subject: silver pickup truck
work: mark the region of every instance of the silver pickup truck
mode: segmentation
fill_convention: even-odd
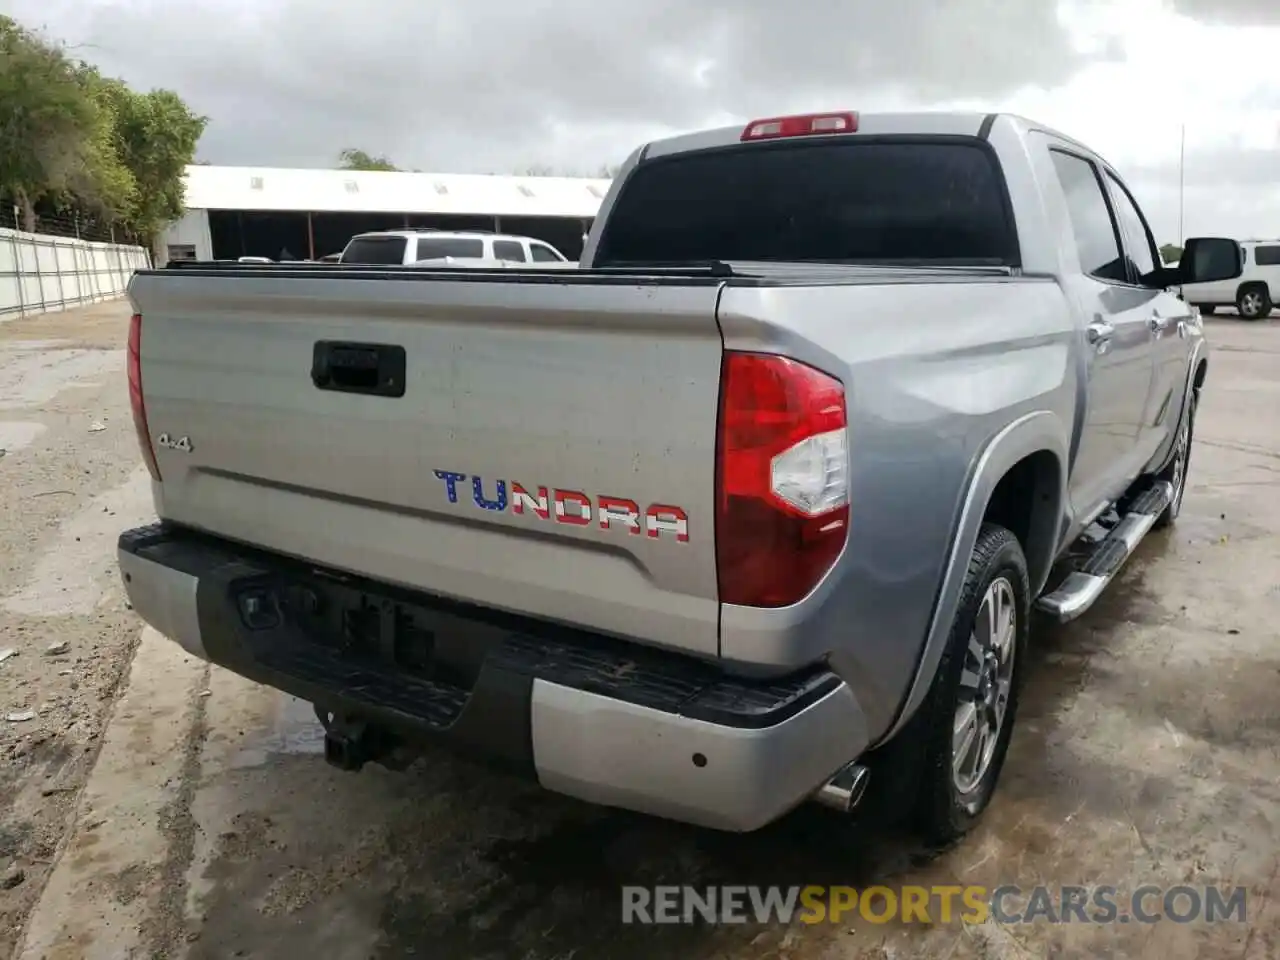
[[[118,561],[134,609],[192,654],[316,704],[330,761],[352,770],[371,760],[398,767],[434,740],[578,798],[732,831],[755,830],[810,798],[843,811],[878,796],[936,842],[961,836],[989,803],[1010,738],[1033,606],[1065,621],[1086,611],[1147,532],[1178,517],[1207,355],[1199,316],[1175,293],[1180,284],[1238,277],[1240,248],[1232,239],[1190,239],[1177,269],[1163,268],[1147,223],[1118,173],[1088,148],[1045,127],[1007,115],[864,115],[840,113],[777,118],[647,144],[630,156],[603,203],[577,270],[552,272],[341,265],[184,263],[135,276],[128,384],[159,523],[121,534]]]

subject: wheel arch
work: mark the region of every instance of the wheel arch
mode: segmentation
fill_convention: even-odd
[[[1049,449],[1044,448],[1028,454],[1007,469],[992,491],[983,515],[983,521],[997,524],[1011,531],[1017,538],[1026,558],[1029,583],[1034,594],[1038,593],[1047,581],[1055,557],[1062,513],[1062,499],[1065,494],[1065,469],[1059,457]]]
[[[1027,561],[1029,581],[1033,598],[1044,588],[1058,547],[1067,495],[1068,432],[1058,415],[1039,410],[1015,420],[989,441],[975,462],[953,532],[950,551],[935,598],[929,627],[911,684],[893,723],[879,742],[884,743],[898,733],[924,701],[940,663],[962,591],[969,560],[984,522],[998,522],[1016,534]]]
[[[1250,290],[1260,288],[1267,300],[1274,305],[1275,301],[1269,287],[1269,283],[1265,280],[1253,279],[1239,282],[1233,303],[1238,306],[1245,293]]]
[[[1192,382],[1192,386],[1195,391],[1199,391],[1203,386],[1207,378],[1208,361],[1207,357],[1201,356],[1195,364]]]
[[[1173,455],[1177,434],[1183,420],[1188,414],[1193,396],[1197,396],[1206,381],[1208,366],[1208,349],[1205,340],[1200,339],[1195,342],[1187,365],[1186,380],[1181,401],[1178,419],[1146,468],[1145,473],[1158,473],[1167,467]]]

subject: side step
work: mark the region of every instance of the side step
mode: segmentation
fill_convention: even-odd
[[[1085,613],[1097,600],[1172,500],[1173,488],[1169,482],[1157,482],[1135,499],[1123,517],[1105,538],[1099,542],[1080,567],[1068,575],[1057,589],[1040,597],[1035,606],[1063,623],[1073,620]]]

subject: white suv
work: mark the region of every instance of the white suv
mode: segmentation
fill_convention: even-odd
[[[1241,242],[1244,267],[1242,276],[1230,281],[1183,285],[1182,292],[1184,300],[1198,307],[1203,315],[1212,315],[1218,307],[1235,306],[1242,318],[1250,320],[1266,319],[1280,296],[1280,240],[1251,240]]]
[[[566,258],[552,246],[542,241],[530,237],[473,231],[458,232],[416,229],[364,233],[354,236],[345,247],[339,262],[372,265],[408,265],[422,261],[451,259],[549,263],[566,263]]]

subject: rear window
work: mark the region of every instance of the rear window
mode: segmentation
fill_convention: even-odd
[[[470,258],[484,258],[484,240],[477,238],[466,238],[430,237],[432,238],[418,238],[417,245],[416,259],[421,260],[449,257]]]
[[[1255,263],[1259,266],[1265,266],[1280,265],[1280,246],[1276,245],[1270,245],[1264,246],[1260,245],[1255,248]]]
[[[757,144],[659,159],[641,164],[625,182],[607,222],[596,262],[601,265],[650,262],[753,261],[988,263],[1016,265],[1018,253],[1001,174],[993,154],[977,141],[861,140]]]
[[[405,241],[404,237],[371,237],[361,238],[357,237],[351,240],[341,255],[341,262],[348,263],[378,265],[387,265],[400,264],[404,262]]]

